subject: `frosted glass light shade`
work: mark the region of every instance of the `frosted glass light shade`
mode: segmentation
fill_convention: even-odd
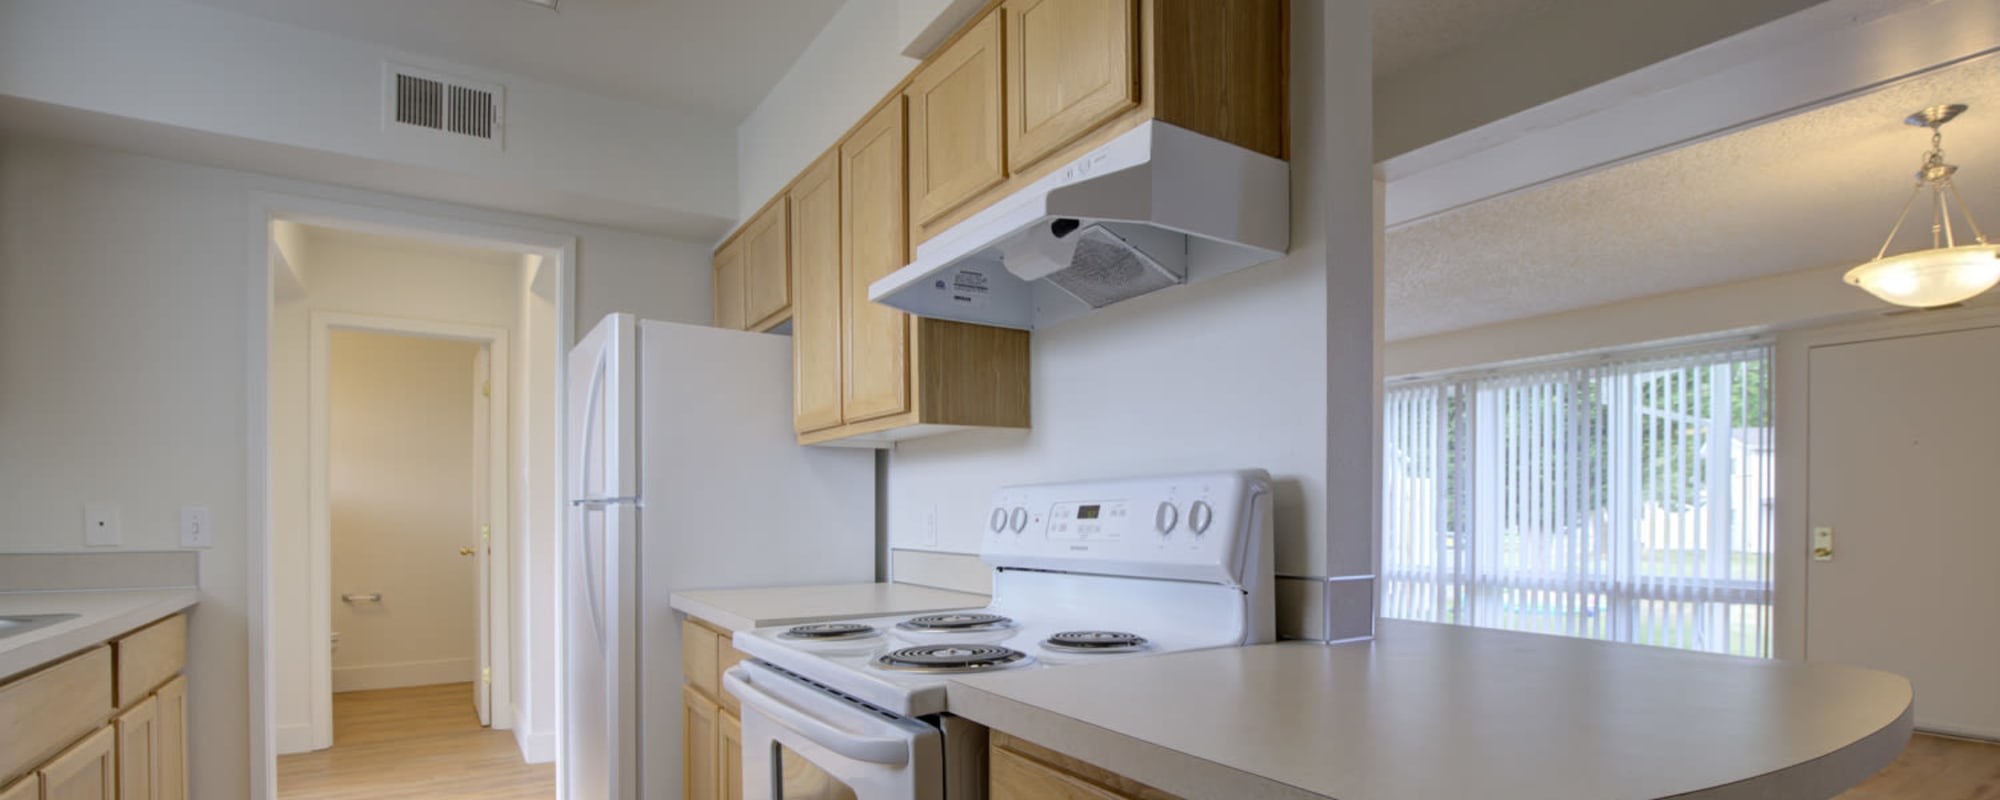
[[[1916,251],[1875,260],[1854,268],[1845,274],[1846,282],[1861,288],[1887,302],[1909,307],[1933,307],[1954,304],[1974,297],[2000,284],[2000,245],[1974,245]]]

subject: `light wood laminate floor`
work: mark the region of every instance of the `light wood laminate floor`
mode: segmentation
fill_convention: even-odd
[[[2000,800],[2000,744],[1952,739],[1918,734],[1892,764],[1860,785],[1838,796],[1837,800]]]
[[[280,757],[278,765],[278,796],[284,800],[397,800],[423,798],[453,798],[489,800],[552,800],[556,794],[553,764],[524,765],[512,732],[480,728],[472,703],[470,683],[437,686],[343,693],[334,695],[335,746],[329,750]]]

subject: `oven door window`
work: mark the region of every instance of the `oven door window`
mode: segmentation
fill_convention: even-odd
[[[804,757],[782,744],[777,744],[779,766],[777,800],[859,800],[856,791]]]

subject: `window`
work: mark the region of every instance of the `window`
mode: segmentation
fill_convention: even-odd
[[[1773,501],[1770,347],[1760,345],[1601,361],[1565,368],[1534,368],[1392,384],[1386,394],[1382,613],[1390,617],[1559,634],[1751,656],[1771,656]]]

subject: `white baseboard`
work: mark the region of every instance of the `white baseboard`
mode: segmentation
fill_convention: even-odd
[[[554,731],[530,732],[523,728],[516,728],[514,732],[516,740],[524,761],[531,764],[555,762],[557,756],[556,737]]]
[[[276,725],[275,734],[275,743],[277,754],[283,755],[312,752],[312,727],[306,723]]]
[[[469,682],[477,679],[478,671],[472,658],[460,658],[340,667],[332,670],[332,688],[335,693],[368,690]]]

